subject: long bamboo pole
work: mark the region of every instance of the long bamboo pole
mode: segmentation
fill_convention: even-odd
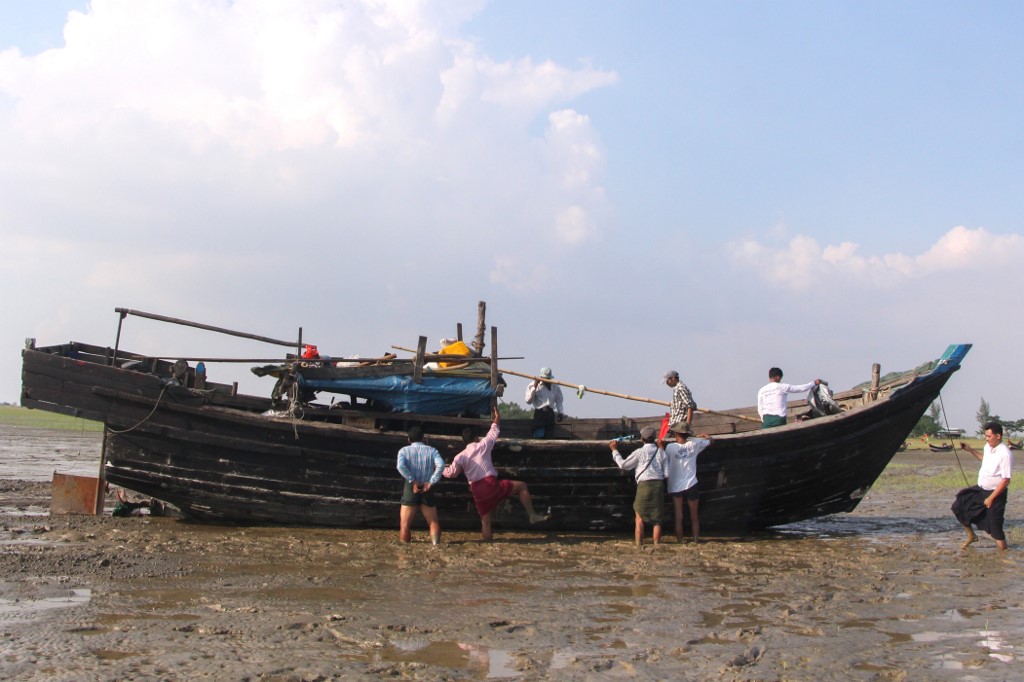
[[[585,387],[585,392],[594,393],[607,396],[670,407],[669,402],[597,389]],[[529,379],[538,380],[556,384],[578,390],[579,385],[555,380],[518,372],[498,367],[499,372]],[[725,413],[706,409],[699,408],[694,411],[761,424],[760,420],[741,415]],[[408,352],[416,352],[393,344],[392,348]]]
[[[585,392],[595,393],[619,398],[670,407],[671,403],[648,398],[640,397],[592,388],[584,386]],[[569,383],[499,368],[500,372],[509,374],[525,378],[557,384],[578,390],[579,386]],[[694,411],[698,412],[758,423],[762,423],[759,420],[741,415],[725,413],[702,408],[698,408]]]

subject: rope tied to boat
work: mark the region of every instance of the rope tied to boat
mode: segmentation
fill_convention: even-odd
[[[158,396],[151,411],[144,418],[134,425],[126,429],[122,430],[113,429],[108,426],[107,427],[108,432],[117,435],[128,433],[140,427],[151,418],[158,408],[163,397],[171,384],[165,383]]]
[[[970,486],[971,484],[965,473],[957,451],[956,445],[953,441],[952,434],[949,437],[950,444],[966,486]],[[951,431],[941,394],[940,391],[938,398],[943,420],[945,423],[947,433],[951,433]]]
[[[294,439],[299,441],[299,435],[297,427],[298,422],[302,420],[304,413],[301,401],[301,393],[299,387],[298,382],[294,382],[289,385],[287,390],[289,402],[288,407],[288,414],[293,430]]]

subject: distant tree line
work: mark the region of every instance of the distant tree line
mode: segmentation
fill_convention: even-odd
[[[502,419],[521,419],[532,418],[532,410],[524,409],[514,402],[500,402],[498,406],[499,413]]]
[[[981,398],[980,406],[976,416],[979,427],[977,433],[980,437],[984,435],[984,425],[991,421],[995,421],[999,423],[1003,426],[1004,434],[1008,436],[1024,433],[1024,419],[1010,420],[991,413],[990,404],[983,398]]]
[[[976,417],[978,424],[976,435],[984,436],[984,425],[992,420],[1001,423],[1006,437],[1024,434],[1024,419],[1012,420],[1003,418],[998,415],[992,414],[989,403],[983,397]],[[933,436],[939,431],[945,429],[941,419],[942,409],[936,400],[929,408],[926,414],[922,416],[910,434],[912,437]]]
[[[939,430],[944,428],[941,423],[941,407],[937,401],[932,403],[927,412],[919,420],[910,435],[911,437],[934,436]]]
[[[531,419],[533,415],[533,410],[529,407],[525,408],[521,407],[515,402],[500,402],[498,405],[498,410],[502,419]]]

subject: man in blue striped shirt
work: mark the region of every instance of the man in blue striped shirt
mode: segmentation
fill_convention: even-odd
[[[443,458],[436,449],[423,443],[423,429],[417,426],[413,426],[408,429],[409,445],[400,449],[397,460],[397,469],[406,481],[401,500],[400,525],[400,542],[407,543],[411,541],[411,525],[418,508],[428,523],[432,543],[436,546],[440,541],[441,530],[432,488],[440,480],[444,466]]]

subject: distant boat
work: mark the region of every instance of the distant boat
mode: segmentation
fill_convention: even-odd
[[[1020,450],[1024,449],[1024,440],[1016,442],[1016,443],[1008,439],[1008,447],[1012,450]]]
[[[297,352],[272,372],[290,379],[290,387],[274,386],[277,398],[237,394],[237,384],[212,381],[188,363],[198,357],[154,357],[78,342],[38,347],[32,341],[23,351],[22,405],[100,421],[106,425],[101,475],[111,483],[174,505],[188,518],[210,522],[396,528],[402,480],[394,467],[398,449],[407,444],[406,429],[420,424],[447,461],[463,448],[459,432],[469,424],[485,430],[490,422],[483,408],[500,394],[503,382],[496,367],[496,331],[491,329],[491,357],[461,358],[454,372],[428,363],[453,359],[423,353],[423,338],[416,358],[380,364],[338,363],[336,359],[301,358],[302,342],[281,341],[127,309],[116,309],[122,318],[133,315],[290,346]],[[749,531],[854,510],[963,360],[971,345],[951,345],[939,359],[871,385],[835,394],[841,413],[761,430],[754,407],[695,415],[694,431],[713,435],[715,443],[697,458],[702,527],[713,532]],[[551,439],[534,439],[529,419],[503,419],[493,458],[501,476],[527,481],[537,508],[553,515],[545,529],[600,530],[633,528],[634,476],[614,466],[607,441],[636,435],[642,426],[659,427],[662,414],[643,417],[567,418],[555,425]],[[479,522],[465,481],[444,481],[436,487],[440,516],[446,528],[479,529]],[[530,528],[522,511],[505,504],[493,513],[498,528]],[[436,410],[421,397],[435,389],[455,406]],[[206,358],[202,365],[263,364],[271,360]],[[348,397],[330,405],[312,402],[316,394],[331,390]],[[791,401],[790,413],[794,418],[808,409],[805,401]],[[410,391],[418,392],[414,412],[403,407]],[[619,449],[626,455],[640,444],[625,439]]]
[[[929,443],[928,445],[931,450],[937,452],[947,452],[953,450],[953,444],[939,444]]]

